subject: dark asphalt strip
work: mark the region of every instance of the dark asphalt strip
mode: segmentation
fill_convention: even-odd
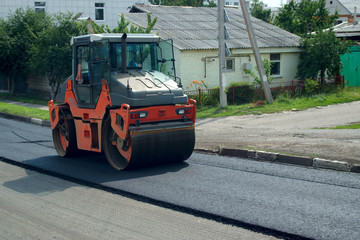
[[[81,179],[69,176],[52,171],[46,170],[39,167],[33,166],[28,165],[21,162],[15,161],[10,159],[4,158],[0,156],[0,161],[29,170],[44,174],[64,180],[89,187],[94,188],[115,194],[132,199],[138,201],[146,203],[191,215],[198,217],[207,219],[215,221],[220,223],[225,224],[231,225],[249,230],[255,232],[260,233],[282,239],[294,240],[311,239],[304,237],[263,227],[251,224],[237,220],[213,214],[202,211],[197,210],[186,207],[179,206],[174,204],[163,201],[158,200],[144,196],[114,188],[95,183]]]
[[[252,173],[262,175],[280,178],[289,179],[305,182],[316,183],[326,185],[348,188],[356,189],[360,189],[360,186],[351,186],[343,184],[336,184],[323,181],[315,180],[302,179],[302,178],[295,177],[291,175],[284,175],[282,176],[278,174],[280,173],[274,174],[270,173],[258,172],[260,171],[242,169],[238,167],[230,167],[225,165],[217,164],[212,164],[208,162],[205,164],[206,163],[201,163],[189,160],[186,161],[189,163],[191,163],[196,165],[211,166],[213,167],[226,169],[239,171],[240,172]],[[326,171],[334,171],[332,170],[323,170]],[[291,166],[294,167],[298,167],[296,166]]]

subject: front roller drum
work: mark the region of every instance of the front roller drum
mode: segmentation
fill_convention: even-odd
[[[180,162],[184,161],[190,157],[193,151],[195,143],[195,131],[193,126],[179,129],[168,129],[157,131],[138,133],[133,133],[127,142],[121,141],[111,127],[111,122],[109,117],[104,124],[103,143],[103,147],[106,158],[112,167],[118,170],[163,164]],[[120,151],[129,156],[128,158],[123,157]],[[118,148],[122,148],[119,152]]]

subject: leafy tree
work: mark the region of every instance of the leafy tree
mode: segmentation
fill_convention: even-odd
[[[76,23],[73,19],[72,13],[64,14],[61,13],[52,17],[48,27],[40,32],[37,39],[30,49],[30,67],[33,72],[47,77],[48,79],[52,94],[57,91],[60,84],[65,78],[71,75],[72,69],[72,49],[69,43],[72,36],[79,35],[79,30]]]
[[[143,28],[144,27],[131,25],[130,24],[127,20],[126,22],[124,15],[122,13],[120,21],[118,21],[118,27],[116,28],[114,28],[112,32],[117,33],[129,33],[127,32],[134,33],[150,33],[157,21],[157,20],[156,16],[153,21],[151,18],[151,17],[150,13],[147,13],[147,26],[145,29]],[[128,26],[130,25],[130,28],[129,30]]]
[[[327,9],[325,0],[303,0],[299,2],[294,2],[296,1],[292,0],[287,4],[286,4],[281,8],[279,13],[274,20],[274,24],[281,28],[300,36],[305,36],[307,32],[316,31],[322,29],[328,28],[332,26],[337,18],[339,14],[331,15]]]
[[[156,16],[152,21],[150,13],[147,14],[147,19],[148,23],[146,28],[139,26],[130,25],[130,22],[126,20],[123,14],[121,16],[119,21],[116,23],[119,25],[112,30],[106,25],[102,24],[100,25],[90,19],[78,22],[78,28],[80,31],[80,35],[85,35],[91,33],[96,33],[94,34],[101,33],[150,33],[154,26],[155,26],[157,20]]]
[[[271,74],[271,71],[272,63],[269,58],[264,58],[262,62],[264,67],[265,73],[266,76],[269,84],[271,84],[274,78]],[[258,68],[256,65],[255,70],[256,68],[256,73],[248,69],[244,71],[248,74],[253,78],[253,84],[260,87],[262,86],[262,83],[260,78],[258,75]]]
[[[271,9],[265,9],[264,4],[264,3],[259,0],[252,0],[250,14],[256,18],[260,19],[266,22],[270,22],[271,20]]]
[[[351,43],[347,41],[342,42],[336,36],[335,32],[331,29],[327,31],[317,31],[314,35],[309,38],[303,38],[301,41],[301,46],[304,50],[300,56],[300,62],[298,66],[298,74],[297,74],[300,79],[312,78],[313,79],[320,77],[323,82],[325,75],[330,76],[334,76],[339,73],[342,67],[340,56],[348,51],[348,47]]]
[[[129,23],[122,14],[118,27],[112,30],[106,25],[98,25],[90,19],[86,21],[77,21],[78,16],[73,17],[72,14],[60,14],[52,16],[45,13],[38,13],[31,9],[17,9],[14,13],[9,15],[7,20],[0,19],[0,71],[4,72],[11,80],[11,94],[15,94],[15,81],[18,79],[25,80],[30,71],[47,77],[53,94],[57,90],[61,81],[72,73],[72,49],[70,45],[70,40],[72,36],[91,33],[129,33],[149,33],[155,25],[157,18],[151,19],[150,13],[147,16],[148,24],[146,28],[134,26],[128,27]]]
[[[150,3],[154,5],[158,5],[175,6],[183,6],[202,7],[215,7],[216,5],[213,0],[149,0]]]
[[[48,27],[50,20],[48,16],[42,13],[37,13],[32,9],[29,8],[25,10],[19,9],[9,15],[6,20],[0,19],[0,57],[1,61],[0,70],[6,74],[10,79],[11,83],[10,90],[11,95],[14,95],[16,91],[16,81],[21,81],[25,82],[29,69],[30,50],[32,46],[37,39],[39,33]]]

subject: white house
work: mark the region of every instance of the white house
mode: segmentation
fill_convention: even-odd
[[[359,10],[360,12],[360,1],[358,0],[326,0],[326,8],[329,10],[330,14],[335,14],[336,10],[340,16],[338,20],[337,18],[337,23],[348,22],[349,18],[353,18],[355,14],[360,17]]]
[[[150,13],[152,18],[157,17],[157,21],[153,29],[153,33],[158,34],[163,39],[173,39],[176,64],[176,73],[181,78],[186,91],[196,87],[191,85],[192,81],[208,83],[208,87],[215,87],[219,85],[218,40],[217,8],[174,7],[158,6],[143,6],[135,5],[125,17],[133,24],[143,26],[147,25],[146,14]],[[251,17],[251,19],[262,58],[269,58],[273,63],[272,72],[276,78],[275,81],[290,81],[296,79],[297,67],[301,50],[299,46],[300,37],[258,19]],[[230,8],[226,10],[229,18],[231,22],[225,23],[229,37],[226,41],[228,48],[230,49],[231,57],[226,58],[226,80],[227,84],[242,81],[251,83],[253,79],[249,75],[245,73],[245,69],[251,69],[255,71],[255,61],[242,14],[239,10]]]
[[[40,12],[46,12],[51,14],[55,14],[61,12],[65,13],[70,12],[76,14],[81,13],[84,18],[90,18],[94,21],[99,24],[108,24],[111,29],[117,26],[117,22],[119,19],[118,13],[121,12],[121,13],[128,12],[130,7],[134,4],[138,3],[141,4],[148,4],[147,0],[75,0],[0,0],[0,17],[4,18],[8,16],[10,12],[14,12],[17,8],[32,8]]]

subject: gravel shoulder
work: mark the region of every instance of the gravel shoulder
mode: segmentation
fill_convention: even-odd
[[[360,101],[354,102],[327,106],[310,109],[303,111],[295,111],[272,114],[237,116],[219,118],[199,119],[196,125],[196,148],[216,151],[221,147],[233,148],[237,149],[258,150],[315,158],[323,158],[331,160],[346,162],[350,164],[360,164],[360,129],[353,129],[349,130],[345,129],[334,130],[325,128],[360,122]]]

